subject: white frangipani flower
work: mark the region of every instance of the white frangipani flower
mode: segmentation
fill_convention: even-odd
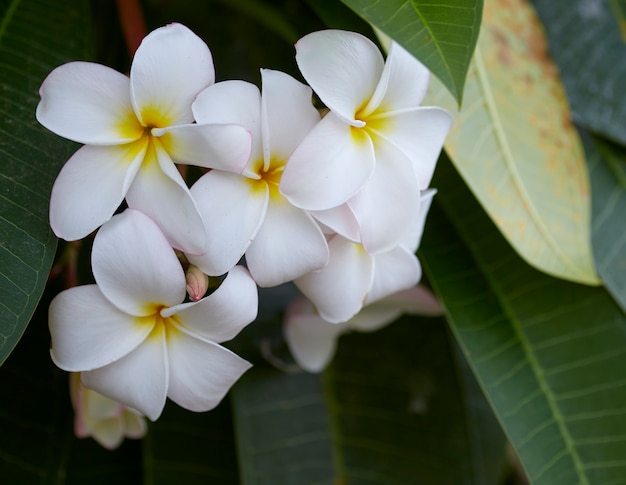
[[[234,267],[216,291],[196,302],[182,303],[186,293],[185,273],[175,253],[158,227],[150,218],[136,210],[128,209],[102,226],[95,238],[92,253],[92,267],[96,285],[79,286],[63,291],[52,301],[49,311],[49,325],[52,338],[51,356],[54,362],[64,370],[81,373],[82,381],[86,386],[108,397],[137,410],[152,420],[158,418],[168,397],[181,406],[192,411],[206,411],[216,406],[234,382],[250,367],[249,363],[218,344],[232,338],[256,317],[258,300],[256,285],[243,267]]]
[[[331,360],[336,350],[338,338],[343,334],[352,331],[373,332],[393,322],[403,314],[407,314],[427,316],[438,316],[442,314],[443,310],[439,302],[431,292],[422,285],[418,285],[369,304],[348,321],[340,323],[331,323],[321,318],[311,303],[304,298],[299,298],[293,301],[288,308],[283,327],[284,336],[291,353],[298,364],[305,370],[311,372],[321,372]]]
[[[175,247],[188,252],[200,252],[204,246],[204,232],[201,218],[184,181],[175,166],[175,162],[239,172],[245,167],[250,151],[250,136],[242,127],[233,125],[195,125],[191,108],[192,102],[201,90],[214,83],[214,69],[211,52],[202,40],[182,24],[172,24],[154,31],[145,38],[135,54],[129,77],[102,65],[85,62],[72,62],[61,66],[50,73],[40,88],[41,100],[37,108],[37,119],[42,125],[59,135],[85,145],[70,158],[61,171],[53,187],[50,206],[50,223],[56,235],[67,240],[77,240],[89,234],[110,218],[125,197],[130,207],[139,209],[155,220]]]
[[[70,395],[75,414],[74,423],[74,430],[77,437],[82,438],[91,437],[106,449],[116,449],[126,437],[134,439],[143,438],[148,430],[144,415],[91,389],[85,387],[81,382],[79,373],[71,373],[70,378]]]
[[[211,86],[202,92],[193,104],[194,117],[201,123],[237,123],[247,128],[252,134],[252,153],[249,163],[241,175],[215,170],[203,175],[190,189],[206,224],[207,252],[202,255],[189,255],[189,260],[210,275],[222,274],[235,264],[245,252],[247,265],[255,281],[263,287],[281,284],[324,265],[329,257],[325,238],[320,228],[309,213],[290,204],[277,190],[285,164],[296,146],[321,118],[311,103],[311,89],[282,72],[264,69],[261,71],[262,93],[252,84],[241,81],[224,81]]]
[[[419,203],[419,191],[428,188],[444,139],[452,125],[452,117],[442,108],[420,106],[428,86],[429,72],[423,65],[397,44],[392,44],[386,63],[374,42],[357,33],[333,30],[310,33],[296,43],[296,60],[304,77],[330,111],[302,142],[291,156],[281,179],[280,190],[294,205],[308,210],[325,211],[347,203],[358,223],[364,248],[372,254],[388,250],[400,242],[405,227],[416,217]],[[337,229],[344,236],[348,230]]]
[[[329,244],[330,255],[328,264],[320,270],[314,271],[294,280],[297,287],[313,304],[320,317],[328,322],[335,323],[345,322],[358,313],[362,307],[397,292],[414,286],[420,281],[422,273],[421,267],[415,253],[420,242],[426,218],[435,190],[430,189],[422,193],[419,208],[419,213],[405,233],[402,242],[390,250],[373,255],[369,254],[361,244],[339,235],[330,236]]]

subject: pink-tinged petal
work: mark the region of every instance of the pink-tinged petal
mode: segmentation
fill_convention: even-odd
[[[447,111],[436,107],[419,107],[390,113],[378,119],[379,127],[370,128],[398,147],[411,159],[421,190],[425,190],[430,183],[438,157],[440,153],[445,139],[452,125],[453,119]]]
[[[80,143],[99,145],[116,145],[136,140],[142,136],[143,129],[134,113],[130,97],[130,83],[128,77],[106,66],[85,62],[71,62],[54,69],[44,81],[40,89],[41,100],[36,111],[37,120],[44,126],[58,135]]]
[[[205,241],[205,232],[202,218],[189,190],[173,162],[158,140],[153,140],[148,150],[143,164],[128,192],[126,198],[129,207],[140,210],[152,218],[158,225],[172,246],[184,252],[192,254],[199,254],[204,251]]]
[[[430,73],[426,67],[394,41],[390,48],[381,79],[374,96],[364,112],[368,114],[374,111],[385,112],[393,111],[416,107],[420,105],[426,93],[430,79]]]
[[[132,315],[143,316],[155,314],[162,305],[171,306],[179,303],[185,298],[185,275],[179,261],[167,240],[158,227],[148,216],[136,210],[128,209],[124,213],[114,216],[96,235],[92,251],[92,270],[96,281],[105,297],[120,309]]]
[[[361,191],[352,198],[348,203],[359,225],[362,244],[368,253],[375,254],[388,250],[399,244],[411,223],[418,218],[420,199],[420,190],[410,161],[400,149],[382,139],[377,139],[375,143],[377,160],[373,175],[366,183]]]
[[[250,368],[251,364],[227,349],[211,341],[198,338],[189,335],[180,327],[172,325],[168,330],[168,348],[170,359],[170,379],[168,397],[182,407],[195,412],[204,412],[216,407],[236,381]]]
[[[299,277],[311,271],[319,269],[327,263],[329,257],[329,253],[325,237],[320,228],[311,216],[306,212],[293,206],[277,193],[270,200],[264,221],[255,238],[246,252],[246,262],[253,277],[259,286],[264,287],[276,286]]]
[[[221,170],[237,173],[241,173],[247,165],[251,152],[251,135],[243,126],[232,124],[192,125],[182,125],[161,129],[154,129],[152,133],[159,136],[159,140],[172,159],[180,163]]]
[[[149,322],[129,315],[114,307],[104,296],[96,285],[85,285],[66,290],[57,295],[52,301],[49,308],[49,327],[52,341],[51,356],[56,365],[65,370],[78,372],[95,369],[109,364],[119,359],[135,349],[147,336],[151,330]]]
[[[232,339],[239,333],[241,329],[253,321],[257,317],[258,301],[257,287],[247,270],[240,266],[236,266],[229,273],[222,283],[213,293],[197,302],[185,303],[166,309],[161,313],[165,317],[176,314],[179,324],[184,327],[187,333],[199,335],[203,338],[219,343]]]
[[[346,329],[344,324],[329,323],[322,319],[315,311],[312,305],[305,298],[299,298],[290,304],[284,321],[283,330],[285,340],[295,361],[305,370],[309,372],[321,372],[331,360],[335,352],[339,335]]]
[[[320,270],[312,272],[293,281],[300,290],[314,305],[318,313],[323,319],[333,323],[345,322],[354,316],[362,307],[366,297],[372,285],[374,274],[374,259],[366,253],[362,246],[336,235],[329,242],[330,257],[327,265]]]
[[[346,122],[354,121],[358,111],[364,107],[374,92],[383,70],[384,62],[382,55],[374,43],[362,35],[357,33],[335,30],[327,30],[310,33],[296,42],[296,61],[301,72],[308,83],[326,105],[330,109]]]
[[[353,212],[348,203],[333,208],[322,211],[310,211],[310,214],[319,222],[323,225],[323,231],[326,232],[329,230],[355,242],[360,242],[361,235],[357,220]]]
[[[417,216],[408,226],[408,228],[401,241],[402,245],[412,252],[416,252],[420,244],[427,216],[433,198],[437,191],[436,189],[429,189],[422,192],[420,198],[419,212]]]
[[[340,120],[330,112],[320,121],[298,146],[286,164],[280,183],[280,191],[288,200],[298,207],[309,210],[325,210],[341,205],[357,193],[373,173],[375,164],[374,151],[371,139],[364,130],[351,127]]]
[[[140,439],[144,437],[148,431],[146,421],[143,415],[133,409],[127,408],[123,411],[122,419],[126,437],[134,439]]]
[[[283,72],[265,69],[261,69],[262,85],[262,121],[263,143],[265,166],[269,167],[270,159],[286,161],[300,142],[320,120],[319,113],[312,103],[312,93],[311,89]]]
[[[432,292],[427,288],[421,284],[416,286],[393,294],[375,303],[373,306],[393,307],[398,308],[404,313],[431,317],[443,315],[444,311],[442,305]]]
[[[189,261],[199,267],[207,274],[216,276],[226,273],[239,261],[257,233],[264,219],[268,201],[268,190],[266,184],[249,179],[242,176],[218,171],[211,171],[200,178],[191,188],[191,193],[203,218],[206,230],[206,248],[204,254],[188,255]]]
[[[167,353],[165,329],[164,325],[158,325],[143,343],[134,350],[122,358],[106,366],[81,374],[81,378],[84,385],[127,406],[135,409],[154,421],[159,417],[164,407],[167,395],[169,379],[169,359]]]
[[[345,324],[351,329],[363,332],[374,332],[384,327],[393,322],[401,316],[402,310],[396,307],[379,306],[377,301],[376,303],[366,306],[350,320]]]
[[[82,239],[110,219],[122,202],[142,163],[146,152],[147,142],[143,139],[133,143],[112,147],[83,146],[65,164],[59,174],[52,189],[50,205],[50,224],[57,237],[70,241]]]
[[[214,70],[211,52],[205,43],[189,29],[181,24],[171,24],[158,29],[146,36],[137,50],[130,71],[132,102],[138,117],[145,126],[163,127],[178,124],[190,123],[194,121],[191,106],[195,98],[201,90],[214,83]]]
[[[375,256],[375,272],[372,285],[364,304],[368,305],[399,291],[415,286],[421,279],[422,272],[421,267],[417,258],[414,254],[402,246],[398,246],[393,249]]]
[[[198,124],[235,124],[240,125],[250,132],[252,138],[250,154],[250,162],[257,162],[262,160],[261,109],[261,95],[258,87],[251,83],[237,80],[231,80],[217,83],[203,90],[197,97],[192,107],[194,115]]]

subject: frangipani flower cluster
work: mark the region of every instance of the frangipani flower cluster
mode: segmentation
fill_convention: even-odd
[[[51,131],[84,145],[66,162],[53,187],[50,206],[50,223],[56,235],[71,242],[96,231],[92,252],[92,268],[96,284],[67,289],[53,300],[49,314],[53,360],[60,368],[80,374],[82,385],[154,420],[160,415],[167,397],[191,411],[212,409],[250,364],[221,345],[257,317],[257,286],[269,287],[292,281],[309,299],[319,317],[333,325],[352,320],[364,306],[415,286],[422,276],[415,254],[434,190],[427,190],[444,139],[451,125],[451,115],[438,107],[421,107],[430,73],[404,49],[393,43],[386,61],[374,43],[360,34],[331,30],[308,34],[296,44],[296,63],[309,86],[280,71],[261,69],[262,88],[240,80],[216,82],[210,49],[184,25],[172,24],[149,33],[136,52],[128,77],[107,67],[83,61],[57,67],[42,84],[36,118]],[[175,164],[198,165],[205,173],[190,187]],[[210,277],[224,277],[218,288],[206,296]],[[314,92],[325,105],[324,116],[313,104]],[[237,265],[244,256],[247,268]]]

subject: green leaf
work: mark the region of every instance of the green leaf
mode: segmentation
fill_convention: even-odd
[[[623,167],[626,163],[626,150],[602,140],[586,136],[584,139],[592,188],[593,210],[593,248],[598,272],[608,290],[625,311],[626,309],[626,247],[624,214],[626,213],[626,176],[623,171]]]
[[[246,485],[269,484],[329,484],[333,483],[403,485],[408,483],[467,484],[498,484],[504,461],[504,440],[490,410],[471,376],[460,367],[448,337],[443,319],[403,318],[378,332],[366,334],[358,333],[342,336],[335,359],[324,374],[286,373],[258,365],[248,372],[234,390],[233,398],[242,483]]]
[[[582,146],[576,130],[570,121],[568,106],[555,66],[546,56],[546,44],[536,15],[526,0],[490,0],[486,3],[483,26],[466,84],[464,109],[459,113],[445,146],[457,169],[491,218],[519,254],[530,264],[547,273],[561,278],[592,285],[600,284],[594,266],[591,245],[591,206],[588,176]],[[442,105],[454,111],[454,106],[444,89],[433,82],[429,104]]]
[[[626,368],[623,363],[626,352],[626,317],[603,288],[592,288],[552,278],[533,269],[517,256],[489,220],[448,162],[440,161],[434,183],[439,189],[437,200],[445,210],[445,217],[436,205],[431,213],[422,244],[423,264],[445,306],[451,326],[531,481],[534,485],[607,484],[623,483],[626,465],[626,419]]]
[[[409,2],[405,0],[341,0],[371,24],[403,46],[431,70],[442,82],[460,105],[463,97],[464,84],[469,65],[479,32],[482,12],[482,0],[450,0],[444,3],[431,0],[413,0]]]
[[[38,102],[38,89],[45,76],[55,67],[71,59],[86,57],[90,42],[88,34],[89,18],[88,1],[69,1],[43,0],[38,2],[11,0],[0,3],[0,143],[1,160],[0,165],[0,364],[4,361],[21,337],[41,296],[55,254],[56,240],[49,229],[48,216],[49,192],[59,169],[74,149],[74,145],[46,131],[35,121],[35,109]]]
[[[550,46],[550,52],[558,65],[572,108],[574,120],[591,131],[604,135],[621,144],[626,146],[626,99],[624,95],[624,80],[626,76],[626,42],[621,36],[618,20],[607,1],[596,1],[578,0],[572,1],[532,0],[544,24]]]

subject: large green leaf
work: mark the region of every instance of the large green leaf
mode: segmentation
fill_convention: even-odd
[[[626,163],[626,150],[602,140],[588,136],[584,138],[592,189],[593,209],[593,248],[598,272],[608,290],[625,311],[626,309],[626,220],[624,216],[626,212],[626,175],[622,168]]]
[[[34,1],[5,0],[0,3],[0,178],[0,364],[6,358],[22,335],[41,296],[55,252],[56,240],[49,229],[48,210],[50,189],[59,169],[74,149],[74,145],[51,134],[38,125],[34,116],[40,84],[51,69],[71,59],[87,57],[90,44],[88,2],[84,0],[48,0]]]
[[[532,483],[539,485],[597,484],[602,485],[623,483],[626,471],[626,421],[623,416],[626,405],[626,317],[603,288],[592,288],[552,278],[530,267],[514,253],[484,213],[448,162],[440,164],[433,183],[440,189],[437,198],[455,227],[451,226],[437,206],[432,210],[422,245],[424,265],[444,303],[452,328],[523,465]]]
[[[460,104],[463,97],[465,79],[480,27],[482,11],[482,0],[450,0],[444,3],[431,0],[388,0],[384,1],[374,0],[341,0],[371,24],[406,48],[431,70],[442,82]]]
[[[588,284],[600,284],[595,272],[591,248],[590,195],[584,155],[578,135],[569,118],[568,105],[554,65],[546,56],[546,44],[536,15],[526,0],[488,0],[485,5],[483,26],[466,84],[465,103],[444,145],[455,165],[477,198],[513,247],[526,261],[543,271],[561,278]],[[453,111],[454,106],[444,89],[434,81],[429,103],[446,106]]]
[[[568,0],[532,0],[545,26],[551,53],[557,63],[570,100],[575,121],[592,131],[602,134],[622,144],[626,144],[626,99],[623,92],[626,76],[626,42],[621,36],[619,22],[608,1]],[[622,2],[622,12],[626,11]],[[622,26],[625,20],[621,19]]]
[[[458,364],[442,320],[405,318],[378,332],[370,334],[352,334],[341,337],[336,358],[324,374],[284,373],[271,368],[256,365],[235,388],[233,397],[242,484],[246,485],[267,484],[367,484],[404,485],[408,483],[465,484],[497,484],[501,478],[505,447],[503,437],[479,389]]]

